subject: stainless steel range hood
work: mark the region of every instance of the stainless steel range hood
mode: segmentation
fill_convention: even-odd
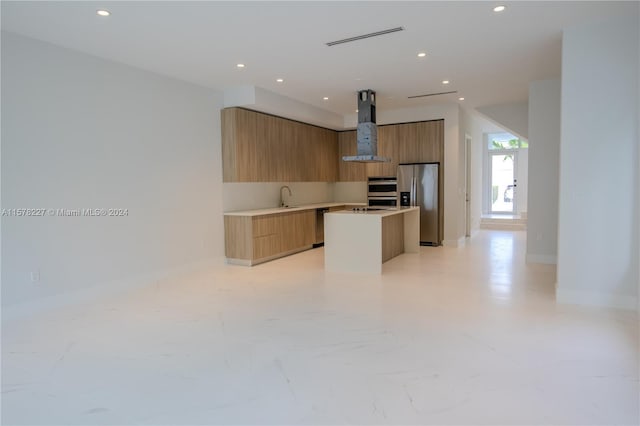
[[[370,90],[363,90],[358,92],[358,114],[357,137],[357,155],[353,156],[342,156],[343,161],[354,162],[389,162],[390,158],[382,157],[377,155],[377,134],[376,117],[375,92]]]

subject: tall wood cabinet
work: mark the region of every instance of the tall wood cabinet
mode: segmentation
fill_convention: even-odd
[[[228,108],[221,111],[222,135],[223,182],[281,182],[304,181],[322,181],[329,182],[338,180],[338,136],[336,131],[240,108]]]

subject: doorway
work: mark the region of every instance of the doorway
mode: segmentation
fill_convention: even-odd
[[[514,214],[517,210],[517,194],[516,190],[517,186],[517,151],[513,150],[494,150],[490,152],[489,158],[490,204],[490,213],[495,214]]]

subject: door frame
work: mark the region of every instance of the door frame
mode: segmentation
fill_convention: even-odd
[[[488,179],[487,186],[485,190],[489,201],[488,204],[489,208],[488,209],[489,214],[506,215],[513,215],[517,214],[517,193],[518,149],[501,149],[499,150],[488,150]],[[492,208],[493,204],[492,201],[492,176],[493,172],[492,167],[492,159],[494,155],[513,155],[513,171],[514,187],[512,203],[512,211],[494,211]]]
[[[465,236],[470,238],[472,225],[471,222],[471,164],[472,138],[469,134],[465,134],[465,147],[464,151],[465,161]]]

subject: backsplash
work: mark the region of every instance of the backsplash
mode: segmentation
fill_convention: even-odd
[[[233,211],[248,210],[277,207],[280,201],[280,189],[283,185],[287,185],[291,189],[292,195],[290,198],[286,190],[283,191],[285,201],[290,205],[300,205],[334,201],[334,183],[324,182],[286,182],[282,183],[274,182],[268,183],[223,183],[223,208],[224,212]]]
[[[338,202],[356,202],[367,203],[367,182],[362,181],[360,182],[338,182],[334,183],[333,197],[333,201]]]

